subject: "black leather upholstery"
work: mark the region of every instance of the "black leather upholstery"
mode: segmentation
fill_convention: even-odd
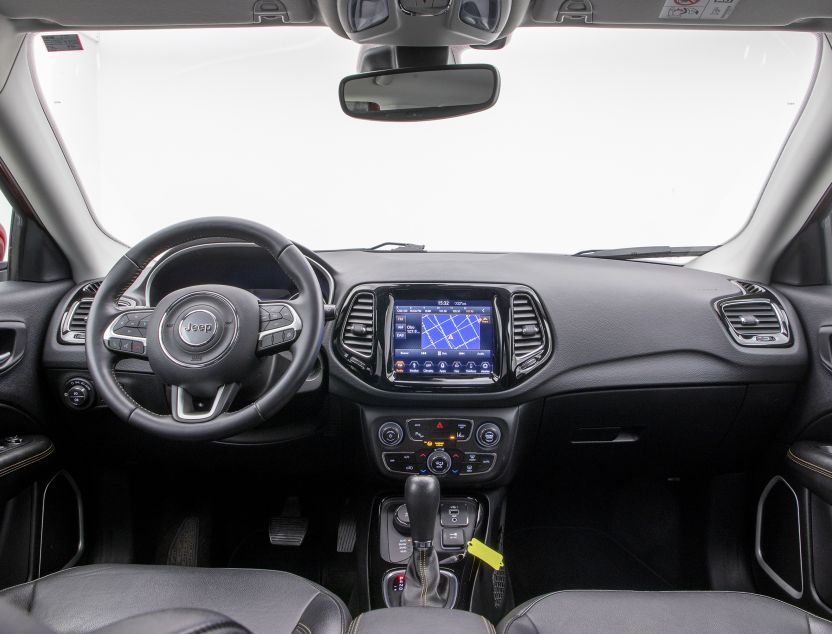
[[[451,605],[451,585],[446,576],[441,575],[438,556],[434,548],[424,549],[414,549],[406,570],[406,583],[401,602],[401,606],[418,607],[443,608]]]
[[[32,482],[45,468],[49,463],[54,451],[54,446],[51,440],[45,436],[39,435],[26,435],[21,437],[22,441],[20,445],[8,445],[6,449],[0,452],[0,499],[9,499],[25,486]]]
[[[128,618],[96,630],[94,634],[244,634],[251,634],[249,630],[226,616],[212,611],[179,608],[152,612]]]
[[[536,598],[518,607],[503,619],[496,630],[501,634],[593,634],[601,632],[613,634],[670,634],[674,633],[719,634],[832,634],[832,623],[778,600],[747,593],[721,592],[645,592],[623,591],[563,591]]]
[[[317,634],[341,634],[346,631],[350,619],[347,609],[339,599],[314,583],[288,573],[267,570],[213,569],[164,566],[116,565],[93,565],[73,568],[0,592],[0,597],[29,612],[37,621],[55,632],[79,634],[93,632],[122,620],[152,612],[180,608],[215,611],[246,628],[254,634],[296,631],[305,634],[307,629]]]
[[[786,463],[790,473],[804,486],[818,495],[828,503],[832,505],[832,445],[809,441],[796,442],[788,451]]]
[[[212,611],[188,609],[172,609],[147,613],[119,621],[96,631],[92,634],[251,634],[249,630],[225,616]],[[0,599],[0,634],[55,634],[55,631],[42,624],[24,610]]]
[[[427,633],[480,634],[494,634],[494,627],[488,620],[479,615],[460,610],[436,608],[401,607],[371,611],[360,615],[350,627],[350,634],[423,634]]]

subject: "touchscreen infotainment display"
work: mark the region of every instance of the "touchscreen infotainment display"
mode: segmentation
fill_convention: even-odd
[[[394,299],[391,342],[393,370],[398,375],[418,375],[428,377],[434,375],[451,377],[462,376],[491,375],[493,371],[495,342],[493,317],[493,306],[491,300],[445,299]]]

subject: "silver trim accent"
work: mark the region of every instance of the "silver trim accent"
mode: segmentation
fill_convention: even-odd
[[[379,428],[377,435],[379,440],[383,446],[388,447],[394,447],[399,445],[403,441],[405,437],[405,433],[403,427],[398,422],[394,421],[385,421]],[[387,427],[395,424],[399,431],[399,439],[393,444],[387,443],[384,439],[382,435],[383,430]]]
[[[303,325],[299,315],[291,305],[284,302],[278,301],[276,302],[262,302],[259,304],[260,308],[268,306],[284,306],[288,308],[292,314],[293,320],[289,325],[260,332],[258,337],[258,341],[264,338],[265,336],[290,329],[294,329],[298,334],[302,329]]]
[[[146,277],[144,298],[145,297],[145,305],[150,305],[150,293],[153,280],[158,272],[172,260],[176,258],[180,255],[189,251],[217,247],[237,247],[264,248],[253,243],[247,242],[219,242],[217,243],[208,243],[190,246],[174,251],[170,250],[160,255],[153,265]],[[321,272],[327,280],[329,287],[329,292],[325,302],[331,304],[334,296],[335,288],[334,278],[324,266],[307,256],[305,256],[312,267]],[[141,284],[141,277],[128,291],[133,289]]]
[[[784,310],[768,297],[760,298],[736,299],[718,300],[715,304],[715,309],[734,341],[740,345],[750,347],[766,347],[783,345],[791,343],[790,329],[788,317]],[[725,307],[752,303],[769,303],[780,325],[780,331],[776,333],[761,333],[757,335],[745,335],[738,333],[730,322],[724,311]],[[773,341],[758,341],[755,337],[773,337]]]
[[[133,309],[120,312],[109,324],[102,337],[105,346],[109,351],[110,349],[107,345],[107,341],[112,338],[122,339],[140,342],[144,345],[145,353],[140,355],[129,351],[120,351],[124,354],[128,354],[142,357],[146,357],[147,349],[147,339],[140,337],[120,335],[114,332],[114,327],[117,321],[121,319],[125,315],[135,313],[143,313],[152,312],[152,308],[144,308],[142,309]]]
[[[220,405],[224,398],[225,392],[229,387],[229,385],[222,385],[218,390],[213,400],[211,408],[206,412],[196,414],[184,412],[181,394],[188,392],[179,386],[172,385],[171,388],[172,407],[176,413],[176,417],[181,420],[191,422],[202,422],[210,419],[214,417]]]
[[[454,573],[448,570],[440,569],[440,574],[448,579],[450,585],[449,602],[445,605],[443,609],[453,609],[456,605],[458,599],[459,585],[458,579]],[[395,569],[386,573],[382,581],[382,588],[385,605],[389,608],[400,606],[400,602],[396,604],[391,603],[389,592],[389,583],[392,577],[399,575],[406,575],[406,569]]]
[[[159,329],[158,334],[160,347],[165,355],[173,362],[183,367],[194,368],[198,368],[210,366],[224,358],[237,341],[239,336],[239,317],[233,304],[226,298],[220,294],[212,291],[196,291],[182,296],[171,305],[162,316],[159,323]],[[234,334],[232,339],[221,354],[208,362],[199,364],[185,363],[176,359],[170,354],[165,346],[162,336],[162,330],[166,322],[167,317],[171,310],[188,298],[196,296],[204,296],[209,295],[218,298],[229,306],[234,317]]]
[[[218,335],[218,327],[216,315],[206,309],[198,308],[189,312],[181,319],[177,328],[178,335],[184,344],[194,348],[204,346],[211,342]],[[183,332],[183,325],[187,319],[197,313],[205,313],[212,319],[212,332],[206,341],[199,344],[195,344],[187,340]]]
[[[782,477],[777,475],[770,480],[761,494],[757,506],[755,538],[755,556],[758,563],[773,581],[792,598],[799,599],[803,597],[803,580],[804,576],[803,559],[803,550],[800,517],[800,506],[797,494],[788,482]],[[801,586],[800,590],[795,589],[783,579],[765,562],[761,548],[762,522],[763,505],[771,490],[778,482],[782,482],[790,491],[794,497],[796,508],[798,536],[798,549],[800,568]]]
[[[76,498],[76,506],[78,513],[78,522],[79,538],[76,551],[72,558],[59,569],[62,570],[73,567],[80,559],[85,549],[84,526],[83,499],[79,488],[73,477],[65,470],[60,470],[51,478],[44,488],[41,498],[41,511],[40,540],[38,552],[38,576],[42,576],[43,544],[43,540],[45,524],[46,497],[50,486],[61,476],[68,482],[74,493]]]
[[[79,305],[83,302],[93,302],[95,297],[85,296],[71,303],[68,309],[64,312],[59,329],[59,338],[62,343],[72,345],[84,345],[86,342],[86,331],[70,330],[71,321]],[[117,303],[117,307],[126,309],[139,308],[131,298],[121,297]],[[86,283],[74,293],[75,297],[87,287],[96,281]]]
[[[450,455],[446,450],[442,449],[435,449],[429,453],[426,460],[426,464],[428,471],[434,475],[445,475],[450,472],[452,464],[452,459]],[[444,471],[436,471],[431,468],[430,462],[432,457],[438,454],[444,454],[447,458],[446,462],[447,466]]]
[[[72,303],[67,311],[63,315],[60,327],[60,339],[62,343],[82,345],[86,343],[86,331],[80,331],[70,330],[69,326],[74,315],[81,303],[87,301],[92,304],[94,298],[82,298]]]

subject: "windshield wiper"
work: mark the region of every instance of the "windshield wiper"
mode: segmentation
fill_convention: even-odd
[[[588,250],[577,252],[574,256],[601,258],[619,260],[626,260],[648,258],[687,257],[693,257],[702,255],[716,248],[712,246],[696,246],[680,247],[658,246],[648,246],[646,247],[635,247],[615,249],[608,249]]]
[[[401,242],[390,241],[381,243],[365,249],[365,251],[372,251],[381,250],[387,247],[395,247],[390,249],[390,251],[401,252],[421,252],[425,251],[425,245]]]

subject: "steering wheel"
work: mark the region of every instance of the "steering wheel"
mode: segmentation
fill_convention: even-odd
[[[172,439],[201,441],[226,438],[272,418],[300,388],[317,360],[324,331],[324,307],[319,282],[306,258],[292,242],[274,230],[254,222],[239,219],[218,217],[182,222],[155,233],[131,248],[115,265],[103,281],[90,310],[87,327],[86,354],[88,369],[104,401],[118,417],[141,430]],[[203,238],[229,238],[253,243],[269,251],[278,266],[294,281],[299,294],[291,300],[260,302],[253,294],[239,288],[221,285],[201,285],[176,290],[165,297],[154,307],[118,308],[117,301],[155,257],[172,248]],[[163,416],[145,409],[130,397],[115,377],[115,363],[128,356],[147,359],[155,375],[170,387],[171,413]],[[268,356],[290,348],[293,359],[279,379],[250,404],[232,413],[228,410],[241,385],[256,374]]]

